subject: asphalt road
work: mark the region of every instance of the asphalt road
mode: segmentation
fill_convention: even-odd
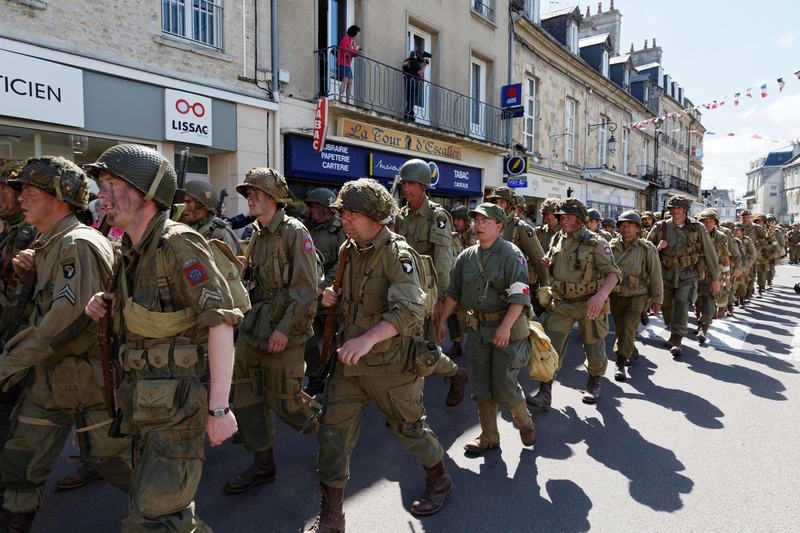
[[[596,406],[583,405],[580,399],[586,380],[580,339],[574,330],[566,361],[555,386],[553,409],[533,413],[539,436],[535,448],[523,448],[509,413],[501,411],[501,448],[476,459],[465,456],[461,447],[479,433],[476,407],[469,397],[455,409],[443,405],[448,385],[439,379],[429,379],[424,393],[428,420],[446,450],[446,464],[455,486],[439,514],[420,519],[406,511],[424,489],[424,469],[398,443],[373,404],[366,411],[362,433],[351,460],[351,478],[344,497],[348,533],[401,532],[641,531],[796,531],[800,505],[797,493],[800,432],[800,328],[800,297],[791,289],[800,279],[800,267],[780,266],[774,289],[736,313],[737,317],[713,323],[706,346],[699,347],[691,335],[684,343],[684,356],[675,361],[661,343],[668,337],[658,316],[641,332],[637,343],[643,356],[630,370],[630,377],[624,384],[613,381],[613,361],[601,386],[602,397]],[[207,450],[207,459],[196,501],[199,516],[217,532],[302,532],[312,523],[319,508],[315,437],[298,435],[277,419],[277,480],[234,497],[224,494],[223,482],[247,468],[252,460],[241,445],[230,442]],[[125,505],[124,494],[102,481],[75,490],[61,491],[54,487],[56,478],[75,469],[66,459],[77,452],[69,443],[45,486],[45,508],[35,520],[33,532],[118,532]],[[537,389],[524,373],[519,378],[527,393]],[[608,354],[615,340],[612,333],[607,338]],[[456,361],[465,367],[464,355]]]

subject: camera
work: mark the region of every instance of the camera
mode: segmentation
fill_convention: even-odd
[[[424,51],[413,50],[411,53],[411,57],[419,61],[426,63],[426,64],[430,62],[430,58],[432,58],[432,54],[428,52]]]

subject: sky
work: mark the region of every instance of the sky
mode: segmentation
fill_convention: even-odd
[[[791,140],[800,138],[800,80],[794,73],[800,71],[800,3],[795,0],[721,0],[614,0],[614,6],[622,15],[620,54],[628,53],[631,43],[640,50],[646,38],[650,47],[654,37],[662,50],[662,67],[684,90],[684,95],[696,105],[725,99],[725,104],[712,111],[701,107],[701,121],[706,130],[716,134],[704,136],[702,188],[735,189],[737,198],[746,191],[746,173],[752,160],[777,149],[789,147]],[[575,5],[574,1],[553,2],[542,0],[541,11],[545,12]],[[579,5],[584,15],[588,5],[594,15],[597,11],[598,0],[583,0]],[[779,93],[777,78],[783,78],[786,87]],[[767,83],[767,97],[762,99],[760,86]],[[738,106],[734,106],[734,93],[741,93]],[[604,11],[609,9],[610,0],[602,0]],[[747,89],[752,87],[752,99],[745,96]]]

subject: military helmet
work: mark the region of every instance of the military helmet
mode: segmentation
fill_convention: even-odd
[[[185,183],[185,193],[193,198],[203,207],[209,211],[216,212],[217,202],[217,191],[211,184],[200,180],[193,180]]]
[[[725,221],[720,223],[721,226],[731,230],[735,229],[734,223],[731,221]]]
[[[236,189],[242,196],[247,197],[247,190],[250,186],[261,190],[273,198],[279,204],[289,204],[291,201],[291,197],[286,180],[280,173],[271,168],[262,167],[258,167],[250,170],[246,175],[242,183],[236,185]]]
[[[776,217],[772,214],[767,214],[766,217],[766,221],[769,222],[777,222]]]
[[[88,179],[85,172],[74,163],[60,156],[30,157],[21,169],[8,180],[9,185],[18,189],[24,184],[38,188],[75,207],[79,210],[86,210],[88,206],[90,189]]]
[[[330,190],[326,188],[317,188],[310,192],[304,201],[307,204],[314,203],[318,203],[328,208],[336,199],[336,195]]]
[[[629,210],[624,212],[620,214],[617,220],[616,225],[618,228],[622,222],[627,221],[636,223],[640,228],[642,225],[641,221],[641,217],[635,211]]]
[[[594,209],[590,209],[587,211],[588,217],[587,221],[588,220],[602,220],[602,217],[603,218],[601,214],[598,210],[593,208]]]
[[[588,214],[585,205],[577,198],[570,197],[560,200],[555,211],[556,216],[567,214],[575,215],[585,223],[588,219]]]
[[[549,213],[553,213],[556,211],[558,204],[560,200],[559,198],[548,198],[543,201],[540,210],[541,214]]]
[[[470,220],[469,218],[467,206],[461,205],[451,209],[450,213],[451,213],[452,218],[460,218],[466,220],[468,223]]]
[[[385,187],[375,180],[370,178],[361,178],[357,180],[346,182],[341,189],[336,199],[329,207],[336,211],[347,210],[363,214],[384,225],[388,224],[397,211],[396,205],[394,200]]]
[[[160,208],[167,209],[171,207],[177,185],[177,175],[173,166],[167,159],[154,149],[145,146],[133,144],[120,144],[107,149],[98,159],[95,163],[85,165],[84,169],[93,178],[98,179],[100,172],[104,171],[113,176],[127,182],[144,194],[146,200],[152,199]]]
[[[743,223],[741,222],[736,222],[734,225],[734,229],[744,229]]]
[[[740,216],[752,216],[752,212],[748,209],[744,209],[740,214]]]
[[[753,221],[755,221],[762,220],[766,222],[767,220],[766,214],[764,213],[755,213],[757,214],[753,215]]]
[[[402,165],[400,172],[400,177],[402,181],[418,182],[430,188],[431,183],[431,169],[427,162],[420,159],[411,159]]]
[[[24,161],[10,160],[0,160],[0,183],[7,184],[15,172],[18,172],[24,165]]]
[[[671,208],[674,207],[681,207],[685,208],[688,212],[691,208],[692,203],[690,199],[682,195],[675,195],[668,200],[667,207]]]
[[[516,198],[516,206],[519,207],[524,210],[527,208],[527,202],[524,196],[517,193]]]
[[[616,221],[612,218],[607,218],[602,220],[601,224],[605,227],[606,226],[610,226],[615,227],[616,225]]]
[[[655,217],[652,211],[644,211],[641,216],[641,219],[648,218],[648,217],[654,220],[655,220]]]
[[[706,208],[697,215],[697,219],[700,220],[709,219],[713,219],[719,222],[719,213],[715,209],[711,208]]]
[[[495,204],[497,199],[502,199],[507,201],[509,210],[514,208],[517,204],[517,196],[516,192],[512,189],[508,187],[497,187],[490,193],[486,199],[487,202]]]

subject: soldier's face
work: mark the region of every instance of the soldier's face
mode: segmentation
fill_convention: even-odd
[[[734,236],[737,238],[741,239],[743,235],[743,230],[741,229],[734,229]]]
[[[568,234],[572,234],[581,229],[582,223],[581,219],[575,215],[571,214],[564,214],[559,216],[559,222],[563,231]]]
[[[58,200],[53,196],[36,187],[23,184],[19,199],[26,223],[34,226],[44,232],[46,227],[52,227],[52,221]]]
[[[642,224],[644,229],[650,229],[653,225],[654,222],[652,218],[648,217],[644,217],[643,219],[642,217]]]
[[[105,172],[101,172],[99,176],[99,188],[98,197],[102,199],[105,211],[111,226],[126,228],[131,227],[140,217],[146,203],[141,193],[134,187],[128,183]]]
[[[409,181],[402,181],[402,192],[409,205],[413,207],[418,207],[424,199],[425,193],[425,186],[421,183]]]
[[[274,199],[262,190],[254,187],[247,187],[247,201],[250,215],[256,218],[268,212],[269,209],[272,203],[276,203]]]
[[[187,195],[184,202],[185,207],[182,216],[181,221],[189,225],[196,224],[205,218],[209,211],[200,205],[195,198]]]
[[[619,231],[623,239],[627,241],[634,238],[637,234],[639,230],[639,226],[635,222],[629,221],[622,221],[619,225]]]
[[[674,221],[678,224],[682,223],[686,216],[687,212],[686,208],[678,206],[669,207],[670,213]]]
[[[317,224],[323,223],[329,219],[334,213],[327,207],[320,203],[316,202],[310,202],[309,204],[310,216],[313,222]]]
[[[543,213],[542,217],[543,219],[543,223],[548,225],[551,229],[558,225],[558,221],[553,212],[546,212],[548,213]]]
[[[716,226],[715,220],[711,218],[705,218],[701,220],[701,221],[706,228],[709,233],[713,230]]]
[[[362,246],[371,241],[380,230],[382,226],[371,218],[363,214],[345,209],[342,209],[342,226],[347,235]]]
[[[490,245],[496,241],[502,231],[503,227],[502,224],[493,219],[477,213],[472,223],[474,228],[477,240],[482,244]]]
[[[754,222],[762,227],[766,225],[766,221],[765,221],[762,219],[758,219]]]
[[[752,217],[752,215],[742,215],[742,220],[744,225],[749,225],[751,221]]]
[[[508,211],[510,205],[508,201],[504,199],[500,198],[495,198],[492,203],[496,204],[499,207],[505,211]]]
[[[598,219],[592,219],[586,222],[586,224],[587,229],[591,231],[596,231],[600,224],[600,220]]]
[[[0,184],[0,214],[7,216],[14,215],[20,211],[20,205],[17,199],[15,190],[6,184]]]
[[[454,218],[453,221],[453,226],[455,231],[459,233],[463,233],[467,229],[468,225],[467,221],[461,218]]]

